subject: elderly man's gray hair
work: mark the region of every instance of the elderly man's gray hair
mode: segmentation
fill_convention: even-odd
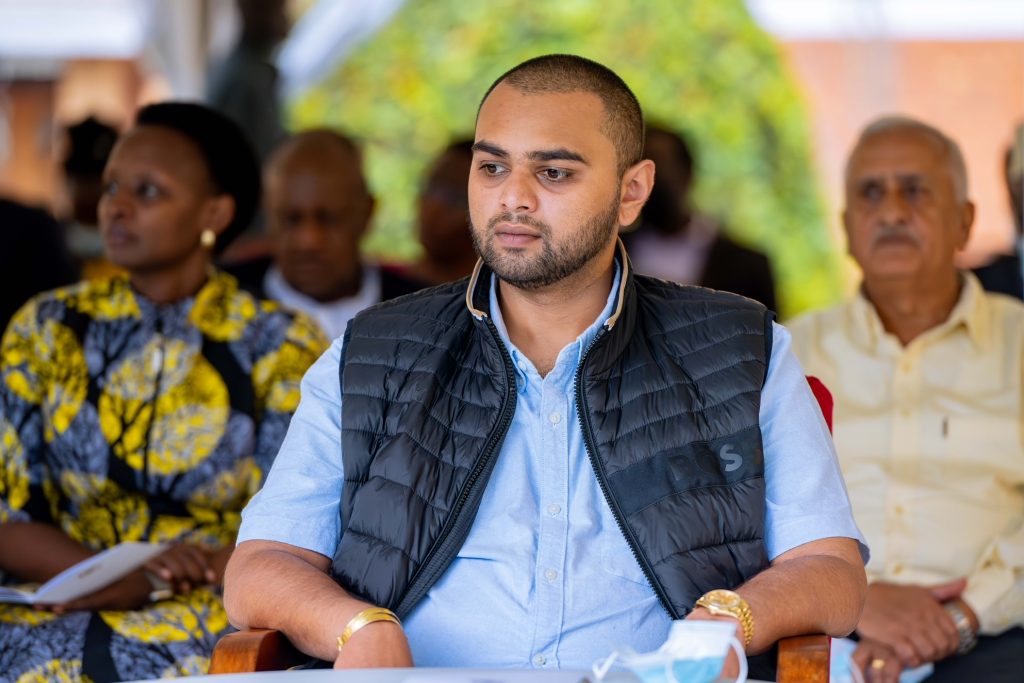
[[[894,131],[915,131],[927,135],[937,141],[942,146],[946,153],[946,158],[953,181],[957,200],[962,202],[967,200],[968,192],[968,185],[966,167],[961,149],[957,143],[938,129],[914,118],[903,116],[887,116],[875,120],[863,129],[847,162],[846,173],[849,177],[850,163],[854,153],[870,138],[876,135]]]

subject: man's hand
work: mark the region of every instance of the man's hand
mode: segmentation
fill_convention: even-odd
[[[215,554],[193,545],[179,543],[173,545],[145,565],[145,569],[171,584],[172,589],[177,593],[186,593],[198,586],[218,583],[222,578],[223,569],[226,559],[215,567],[214,558]]]
[[[726,615],[714,615],[705,608],[701,607],[696,607],[684,618],[687,620],[714,620],[731,622],[736,628],[736,637],[742,648],[745,637],[741,623],[734,617]],[[734,679],[738,677],[739,673],[739,661],[735,651],[730,647],[725,663],[721,672],[718,678]]]
[[[136,570],[110,585],[82,598],[60,605],[51,606],[52,611],[58,614],[74,611],[119,610],[132,610],[137,609],[149,603],[149,596],[153,586],[142,570]]]
[[[942,609],[942,603],[957,598],[966,586],[966,578],[930,587],[875,582],[869,586],[866,605],[857,629],[862,638],[885,643],[894,650],[904,667],[915,667],[927,662],[938,661],[956,652],[959,644],[959,636],[952,618]]]
[[[409,668],[414,666],[406,635],[400,626],[392,622],[380,621],[368,624],[357,631],[350,637],[335,659],[333,669],[355,668]]]
[[[903,668],[900,659],[894,650],[884,643],[868,638],[862,638],[852,656],[852,664],[862,672],[865,683],[898,683],[899,677]]]

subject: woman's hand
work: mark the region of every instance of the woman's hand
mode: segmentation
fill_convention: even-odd
[[[88,595],[64,604],[48,606],[54,613],[59,614],[75,611],[116,610],[131,610],[138,609],[150,602],[149,597],[153,588],[151,583],[142,570],[136,570],[108,586]]]
[[[209,552],[197,546],[182,543],[173,545],[145,565],[145,569],[169,583],[176,593],[187,593],[195,587],[217,583],[222,580],[226,558],[221,561],[219,556],[223,551]]]

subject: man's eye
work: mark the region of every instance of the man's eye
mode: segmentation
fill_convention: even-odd
[[[570,177],[571,173],[565,169],[551,168],[547,168],[542,171],[542,175],[546,180],[555,181],[565,180]]]
[[[502,166],[496,163],[489,162],[485,162],[480,165],[480,169],[487,175],[496,175],[500,173],[504,170]]]
[[[881,186],[874,183],[863,185],[861,192],[861,196],[866,200],[873,203],[877,202],[882,199],[883,193]]]
[[[923,188],[917,184],[906,184],[903,189],[903,195],[908,200],[915,200],[920,198],[924,193]]]

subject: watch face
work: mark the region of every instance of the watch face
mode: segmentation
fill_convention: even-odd
[[[725,608],[735,608],[740,606],[742,599],[738,594],[732,591],[719,589],[709,592],[706,597],[715,605]]]

